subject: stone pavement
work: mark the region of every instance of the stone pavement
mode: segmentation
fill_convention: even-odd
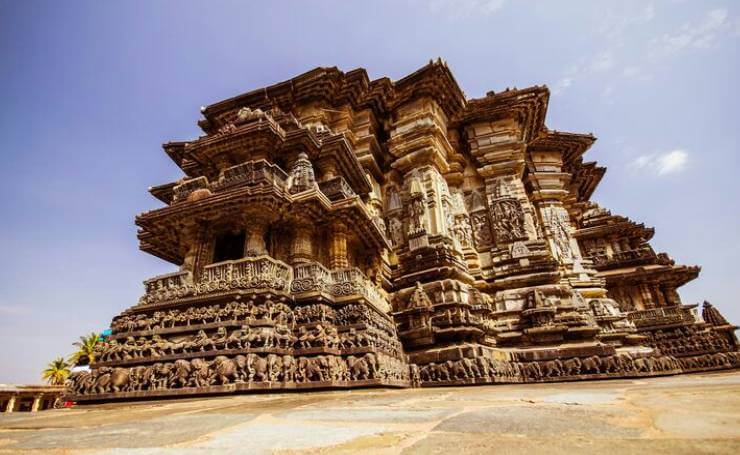
[[[105,404],[27,414],[0,415],[0,453],[38,450],[55,453],[201,453],[214,452],[259,454],[264,453],[548,453],[652,453],[740,453],[740,372],[732,372],[632,380],[617,380],[554,384],[508,385],[402,390],[363,390],[264,395],[244,395],[170,401]]]

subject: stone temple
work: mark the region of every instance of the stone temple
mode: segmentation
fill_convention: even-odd
[[[589,201],[606,170],[583,158],[596,139],[592,135],[553,131],[544,126],[550,93],[545,86],[506,90],[467,100],[445,63],[438,60],[399,80],[369,79],[365,69],[318,68],[291,79],[204,107],[199,125],[205,133],[195,140],[164,143],[165,152],[185,175],[180,180],[149,189],[165,206],[136,217],[141,249],[177,266],[176,272],[146,280],[144,297],[112,320],[112,335],[89,372],[76,373],[68,383],[68,397],[80,402],[228,393],[367,387],[404,387],[557,381],[661,375],[734,368],[740,363],[735,328],[708,302],[701,309],[683,304],[676,289],[699,275],[699,267],[678,264],[649,245],[654,230]]]

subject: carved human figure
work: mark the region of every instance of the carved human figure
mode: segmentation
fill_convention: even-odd
[[[409,308],[431,308],[432,304],[431,300],[425,291],[420,282],[417,281],[409,302],[407,306]]]
[[[409,209],[410,213],[409,220],[409,230],[408,234],[411,235],[415,234],[426,229],[425,221],[426,211],[425,204],[423,196],[421,194],[414,196],[411,200]]]
[[[293,356],[289,355],[284,355],[282,359],[283,373],[283,380],[286,382],[293,382],[295,379],[295,362]]]
[[[225,327],[221,326],[217,330],[212,339],[211,345],[215,349],[221,349],[225,348],[226,343],[229,338],[227,331]]]
[[[520,202],[516,199],[511,197],[494,200],[490,203],[491,217],[496,243],[510,242],[527,238],[524,226],[524,213]]]

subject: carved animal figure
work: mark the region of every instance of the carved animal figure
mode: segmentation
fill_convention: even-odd
[[[224,349],[242,348],[242,336],[243,338],[242,330],[238,329],[232,331],[224,341],[223,344]]]
[[[370,379],[370,371],[368,365],[364,358],[358,358],[354,356],[348,356],[346,360],[350,376],[352,380],[359,380]]]
[[[238,376],[238,366],[235,361],[225,356],[217,356],[211,365],[215,381],[220,384],[226,384],[237,380]]]
[[[629,372],[634,370],[634,364],[631,356],[627,353],[619,353],[615,355],[615,358],[620,367],[620,370],[624,372]]]
[[[130,369],[130,390],[146,390],[153,386],[154,376],[154,367],[150,365],[151,366],[138,366]]]
[[[529,362],[527,363],[521,363],[520,368],[521,372],[524,378],[530,380],[536,380],[541,378],[543,374],[539,364],[536,362]]]
[[[601,359],[602,363],[602,373],[615,373],[620,371],[620,366],[616,356],[612,355],[610,356],[606,356]]]
[[[124,368],[112,368],[114,369],[100,368],[105,371],[97,377],[93,388],[96,393],[103,393],[108,391],[119,392],[129,384],[130,378],[128,369]]]
[[[191,372],[192,368],[190,363],[186,360],[182,359],[177,359],[174,363],[173,367],[170,372],[170,376],[168,382],[170,388],[183,387],[188,386],[189,379]]]
[[[212,374],[209,363],[205,359],[196,358],[191,361],[192,370],[191,379],[190,383],[196,387],[204,387],[210,385],[212,382]]]
[[[307,330],[305,327],[301,327],[300,334],[298,338],[298,343],[300,348],[304,348],[304,349],[312,347],[313,344],[316,338],[315,334],[311,331]]]
[[[67,382],[72,390],[78,394],[85,394],[90,392],[93,387],[95,383],[95,378],[93,374],[89,371],[80,371],[78,372],[73,372],[69,377]]]
[[[575,358],[570,358],[562,361],[562,367],[563,375],[566,376],[576,375],[580,373],[582,364],[580,358],[574,357]]]
[[[477,377],[482,377],[481,371],[478,367],[477,363],[473,360],[468,358],[464,358],[459,361],[462,365],[465,370],[467,371],[468,377],[472,378]]]
[[[277,327],[273,333],[275,347],[282,347],[289,348],[293,343],[295,338],[290,330],[285,327]]]
[[[364,356],[369,368],[371,376],[374,377],[378,374],[379,364],[376,355],[372,353],[368,353],[364,355]]]
[[[238,355],[233,359],[236,365],[237,371],[237,375],[236,382],[241,382],[245,381],[248,377],[248,361],[246,356],[242,355]]]
[[[166,363],[154,363],[153,368],[154,377],[152,383],[152,388],[154,389],[167,388],[169,385],[169,378],[173,367],[172,364]]]
[[[447,361],[446,365],[452,379],[466,379],[470,377],[468,372],[465,366],[460,360],[454,362],[452,361]]]
[[[549,377],[556,377],[562,375],[562,362],[558,359],[541,362],[541,366],[543,370],[544,376]]]
[[[260,347],[269,348],[274,346],[274,332],[273,328],[263,327],[257,328],[249,328],[244,334],[242,338],[243,346],[247,348],[252,347]],[[242,330],[246,330],[244,326]]]
[[[480,377],[487,378],[491,376],[490,365],[488,359],[481,357],[476,357],[475,361],[476,361],[478,369],[480,373]]]
[[[668,371],[674,369],[674,365],[673,360],[671,357],[667,356],[660,356],[656,361],[656,365],[660,370],[664,371]]]
[[[322,356],[315,357],[302,357],[299,359],[298,368],[302,381],[321,381],[326,380],[326,375],[325,370],[328,366],[326,359]]]
[[[601,360],[598,356],[593,356],[582,359],[582,366],[581,370],[583,374],[584,373],[599,374],[601,371]]]
[[[251,381],[269,381],[269,366],[267,358],[254,354],[248,354],[247,359],[247,368],[249,373],[248,380]]]

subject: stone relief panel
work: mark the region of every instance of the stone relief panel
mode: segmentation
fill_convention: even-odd
[[[561,207],[549,206],[541,209],[542,216],[550,234],[550,241],[554,251],[559,259],[565,261],[575,261],[581,259],[580,251],[576,242],[572,236],[572,228],[567,211]]]
[[[469,217],[465,214],[459,214],[454,217],[454,222],[452,228],[452,233],[455,238],[463,249],[473,248],[473,233]]]
[[[492,184],[488,184],[486,189],[488,196],[488,202],[495,243],[500,245],[513,242],[519,240],[527,240],[529,229],[526,222],[525,211],[521,203],[517,198],[513,183],[506,178],[498,178]]]
[[[490,210],[495,240],[497,244],[502,244],[525,239],[527,238],[524,228],[524,213],[520,202],[514,198],[507,197],[490,201]]]
[[[482,189],[475,189],[465,193],[463,198],[464,204],[467,210],[471,236],[473,243],[473,247],[480,251],[484,251],[491,247],[493,239],[490,221],[486,204],[482,193]]]
[[[403,224],[401,220],[396,217],[391,217],[388,223],[388,236],[394,248],[403,245],[405,239],[404,235]]]

